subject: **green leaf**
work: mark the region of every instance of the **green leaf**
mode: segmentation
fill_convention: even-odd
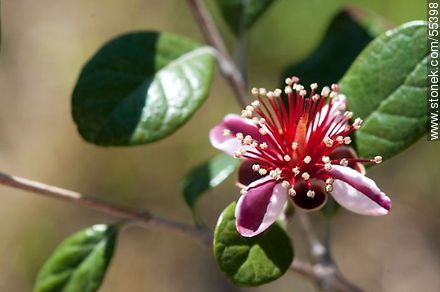
[[[340,83],[341,90],[349,99],[349,109],[364,120],[364,124],[355,134],[355,143],[358,154],[362,157],[373,157],[380,154],[385,159],[392,157],[408,147],[426,133],[427,109],[426,105],[427,95],[427,44],[426,40],[427,28],[426,23],[421,21],[415,21],[404,24],[397,28],[386,32],[373,41],[359,56],[345,75]]]
[[[79,291],[84,292],[90,292],[97,291],[101,284],[108,266],[111,260],[116,242],[117,230],[117,226],[95,225],[80,231],[65,239],[56,249],[52,255],[46,262],[38,275],[34,289],[35,292],[75,292]]]
[[[174,132],[190,118],[206,99],[212,80],[214,65],[213,49],[206,47],[201,47],[191,41],[169,33],[149,32],[138,32],[120,36],[105,44],[88,62],[83,69],[73,93],[72,102],[72,114],[79,131],[84,139],[95,144],[109,146],[128,146],[149,143],[163,138]]]
[[[364,26],[359,23],[360,18],[357,18],[360,14],[359,10],[347,9],[337,14],[331,22],[321,42],[312,54],[300,62],[286,68],[283,73],[282,85],[286,77],[297,76],[301,79],[301,83],[305,85],[311,84],[315,82],[323,86],[332,84],[338,81],[343,75],[356,57],[362,50],[374,37]]]
[[[223,16],[229,26],[234,33],[237,34],[240,32],[242,22],[242,18],[245,8],[244,23],[244,28],[249,29],[258,19],[276,0],[216,0],[221,10]],[[248,2],[247,7],[245,2]]]
[[[232,202],[220,215],[215,231],[214,238],[214,253],[220,268],[231,281],[240,286],[255,286],[270,282],[275,280],[282,276],[288,269],[293,259],[293,250],[290,239],[282,227],[277,223],[274,224],[264,232],[254,237],[250,238],[243,237],[237,232],[235,224],[235,215],[234,217],[236,203]]]
[[[195,221],[201,225],[201,221],[198,216],[196,209],[196,204],[199,198],[207,191],[219,185],[231,175],[235,170],[239,163],[239,160],[222,153],[215,156],[209,160],[193,168],[184,178],[182,184],[183,194],[186,202],[190,207],[193,213]]]

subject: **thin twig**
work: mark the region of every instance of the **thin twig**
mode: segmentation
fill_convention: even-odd
[[[205,230],[197,228],[186,224],[170,220],[153,214],[147,211],[139,211],[128,208],[117,206],[110,203],[101,201],[87,197],[80,193],[66,189],[53,186],[24,178],[3,173],[0,172],[0,184],[3,185],[53,198],[72,202],[118,217],[131,220],[142,225],[151,226],[155,226],[188,236],[199,240],[205,244],[209,245],[211,240],[211,234]]]
[[[243,106],[248,105],[247,88],[244,79],[240,72],[232,61],[225,44],[209,12],[203,2],[203,0],[186,0],[203,33],[204,37],[209,44],[217,50],[217,57],[221,72],[228,82],[233,90],[238,101]]]

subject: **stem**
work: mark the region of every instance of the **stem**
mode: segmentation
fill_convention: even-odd
[[[206,42],[217,50],[217,58],[221,72],[224,77],[229,83],[235,94],[237,101],[243,106],[248,105],[247,88],[244,78],[232,61],[225,44],[209,12],[203,2],[203,0],[186,0],[193,14],[201,28]]]
[[[324,225],[325,230],[323,242],[324,247],[327,252],[326,254],[327,258],[326,260],[330,262],[334,261],[333,260],[331,256],[331,251],[330,253],[331,247],[331,242],[332,236],[331,222],[330,218],[326,218],[325,223],[324,221],[325,227]]]
[[[80,193],[70,190],[49,185],[24,178],[10,175],[0,172],[0,184],[22,190],[53,198],[76,203],[117,217],[128,219],[145,226],[156,226],[165,229],[187,236],[200,240],[204,244],[209,245],[211,240],[211,234],[203,229],[196,228],[190,225],[170,220],[153,214],[147,211],[140,211],[114,205],[110,203],[101,201],[87,197]]]
[[[350,282],[341,274],[336,264],[333,260],[329,249],[330,225],[326,224],[326,239],[324,245],[319,239],[310,221],[308,214],[299,210],[298,212],[299,221],[304,232],[310,248],[310,253],[313,261],[313,265],[309,266],[304,263],[294,261],[291,267],[292,271],[305,275],[312,279],[321,291],[332,291],[355,292],[363,291],[363,290]]]

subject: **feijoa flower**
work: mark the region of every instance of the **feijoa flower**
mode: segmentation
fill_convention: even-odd
[[[240,234],[247,237],[255,236],[269,227],[281,214],[288,199],[297,207],[308,210],[318,209],[325,204],[329,192],[340,205],[356,213],[377,216],[388,214],[391,208],[391,201],[377,186],[374,181],[366,177],[362,163],[380,163],[382,159],[379,155],[371,159],[359,159],[350,145],[351,141],[350,135],[362,125],[362,119],[356,118],[352,124],[353,113],[346,110],[346,97],[339,93],[339,88],[336,84],[322,89],[321,94],[316,93],[317,84],[311,84],[309,92],[300,84],[298,77],[286,78],[286,86],[283,93],[280,89],[269,91],[263,88],[253,88],[252,93],[256,99],[242,111],[241,116],[229,114],[216,126],[210,131],[210,139],[213,146],[235,157],[243,160],[239,172],[239,184],[242,194],[236,206],[236,226]]]

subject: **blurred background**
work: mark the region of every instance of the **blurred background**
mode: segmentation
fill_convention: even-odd
[[[82,65],[103,43],[118,34],[134,30],[164,30],[184,35],[203,42],[202,36],[183,0],[59,1],[3,0],[2,5],[2,48],[0,58],[0,170],[93,195],[105,200],[146,209],[189,223],[192,217],[180,194],[180,179],[191,167],[216,153],[209,145],[207,135],[209,129],[227,113],[240,111],[231,92],[218,72],[208,100],[190,122],[169,138],[150,145],[131,148],[101,148],[85,143],[78,134],[70,114],[70,96]],[[333,254],[343,273],[350,279],[368,291],[440,291],[440,221],[439,144],[423,140],[381,166],[371,170],[369,174],[393,200],[393,212],[386,217],[369,218],[342,211],[333,221]],[[122,232],[114,259],[101,291],[314,291],[314,287],[305,279],[289,273],[276,282],[255,289],[239,289],[232,286],[218,269],[211,251],[191,239],[153,228],[147,229],[131,227]],[[281,70],[288,63],[301,60],[315,48],[333,15],[347,4],[365,7],[384,16],[395,25],[412,20],[426,18],[425,2],[417,0],[368,0],[362,1],[278,0],[252,29],[248,37],[250,86],[273,88],[278,85]],[[52,251],[66,235],[95,223],[112,222],[116,219],[92,210],[0,186],[0,291],[31,291],[38,270]],[[200,212],[210,226],[214,225],[218,215],[239,194],[234,186],[234,177],[205,196],[200,203]],[[221,18],[212,0],[207,2],[227,40],[231,43],[232,35]],[[301,258],[302,234],[294,221],[291,227],[298,253]],[[312,217],[319,224],[322,218],[319,212]]]

